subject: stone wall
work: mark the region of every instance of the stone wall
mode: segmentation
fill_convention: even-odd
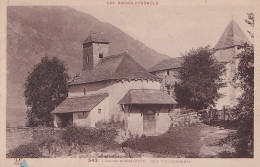
[[[48,138],[52,136],[59,137],[61,137],[62,131],[62,129],[58,128],[38,128],[20,127],[7,127],[6,130],[6,149],[7,153],[8,151],[17,147],[20,145],[26,144],[34,141],[38,141],[44,138]]]
[[[176,111],[172,111],[175,112],[170,114],[171,122],[171,126],[175,127],[180,126],[184,126],[189,125],[195,123],[201,122],[201,121],[197,115],[197,112],[193,112],[185,114],[181,114],[181,113],[175,110]]]

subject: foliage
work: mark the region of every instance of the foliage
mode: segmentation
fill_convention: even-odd
[[[52,126],[53,122],[52,115],[49,113],[64,100],[67,96],[68,91],[67,82],[69,77],[68,76],[67,70],[65,66],[64,62],[60,61],[58,58],[54,57],[50,59],[46,56],[41,59],[41,62],[34,67],[33,72],[30,73],[26,81],[25,86],[24,96],[26,99],[26,105],[31,108],[27,112],[27,126]]]
[[[253,157],[254,145],[254,44],[246,44],[240,47],[242,51],[236,56],[239,61],[238,66],[238,70],[234,79],[240,80],[237,85],[242,91],[241,95],[238,99],[238,104],[234,107],[233,112],[238,117],[237,122],[238,126],[238,130],[234,139],[234,143],[236,150],[237,157]],[[248,14],[248,18],[244,21],[253,27],[254,27],[254,16],[253,12]],[[249,33],[253,39],[254,36],[253,32],[249,32]]]
[[[114,122],[116,121],[110,121],[106,122],[102,121],[99,121],[94,125],[98,128],[110,128],[123,129],[124,127],[124,123],[119,121]]]
[[[252,27],[254,27],[255,22],[255,18],[254,13],[248,13],[247,16],[248,14],[248,19],[244,19],[246,20],[244,21]],[[251,38],[254,38],[254,32],[250,31],[247,32],[250,34]]]
[[[208,46],[205,47],[201,47],[195,50],[195,49],[190,50],[188,53],[184,54],[184,62],[182,63],[182,67],[179,73],[179,78],[181,81],[181,83],[175,85],[175,92],[177,100],[179,107],[183,107],[192,108],[198,110],[207,108],[215,105],[215,101],[219,99],[222,95],[217,91],[222,87],[226,85],[223,82],[221,77],[226,71],[224,64],[218,62],[215,57],[212,56],[213,53]]]
[[[116,138],[117,132],[115,129],[105,129],[87,128],[72,126],[70,126],[66,128],[62,135],[62,138],[68,145],[75,144],[80,146],[85,145],[92,145],[94,146],[100,143],[109,144],[115,144],[114,141],[115,136]]]
[[[238,85],[243,91],[242,95],[238,98],[238,104],[234,110],[237,113],[239,122],[237,135],[237,139],[235,143],[237,153],[239,157],[253,157],[254,139],[254,45],[249,45],[247,44],[240,49],[244,49],[243,50],[237,57],[239,59],[238,70],[236,77],[240,81]],[[249,19],[254,19],[254,17],[250,17],[253,15],[248,15]],[[249,24],[253,26],[255,24]]]
[[[28,143],[30,144],[21,145],[18,147],[12,150],[7,154],[7,158],[42,158],[44,157],[39,150],[38,146],[34,145],[36,144]]]

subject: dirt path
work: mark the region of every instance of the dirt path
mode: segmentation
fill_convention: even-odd
[[[218,157],[218,154],[224,152],[229,152],[231,153],[236,151],[234,149],[231,144],[232,143],[220,144],[220,141],[224,139],[230,134],[236,132],[233,130],[225,129],[218,127],[212,127],[202,131],[201,132],[202,137],[201,137],[200,141],[202,144],[202,146],[200,150],[200,156],[203,157]]]

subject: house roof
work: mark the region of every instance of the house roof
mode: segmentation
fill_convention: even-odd
[[[57,107],[50,113],[56,114],[61,113],[79,112],[88,111],[86,112],[90,111],[96,106],[104,99],[109,95],[106,93],[104,94],[96,94],[88,96],[79,97],[75,97],[67,98]]]
[[[161,90],[147,89],[130,89],[126,94],[118,103],[119,104],[177,104],[177,103],[171,96],[166,93],[162,92]]]
[[[69,85],[81,84],[86,83],[92,83],[102,81],[115,80],[119,80],[126,79],[124,80],[139,79],[144,79],[159,80],[161,79],[156,76],[152,74],[151,74],[147,71],[139,64],[125,52],[123,53],[106,57],[101,59],[97,65],[95,66],[93,70],[89,70],[83,71],[82,72],[78,77],[73,79],[74,80],[69,83]]]
[[[173,58],[165,59],[158,63],[156,65],[149,69],[149,72],[153,72],[158,71],[171,69],[178,68],[182,67],[181,66],[182,61],[183,63],[184,57],[176,57],[178,58]]]
[[[223,33],[218,42],[215,46],[214,49],[216,49],[214,50],[227,48],[235,46],[241,46],[245,44],[243,43],[247,43],[250,44],[250,42],[237,23],[233,20],[230,21],[230,22]]]
[[[100,33],[90,33],[90,34],[83,43],[83,44],[88,43],[94,42],[99,43],[109,43],[109,41],[103,37],[104,36]]]

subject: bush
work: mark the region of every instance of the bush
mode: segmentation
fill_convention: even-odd
[[[97,145],[98,143],[113,144],[114,144],[114,138],[116,137],[117,133],[118,132],[114,129],[102,129],[90,128],[86,128],[71,126],[66,128],[62,135],[62,139],[69,145],[73,144],[80,145]]]
[[[124,127],[124,123],[119,121],[117,122],[114,121],[110,122],[98,121],[100,122],[98,122],[94,125],[98,128],[106,128],[113,129],[114,128],[119,129],[123,129]]]
[[[34,144],[30,143],[29,144],[21,145],[18,147],[12,150],[7,154],[7,158],[42,158],[44,157],[39,150],[38,146]]]

